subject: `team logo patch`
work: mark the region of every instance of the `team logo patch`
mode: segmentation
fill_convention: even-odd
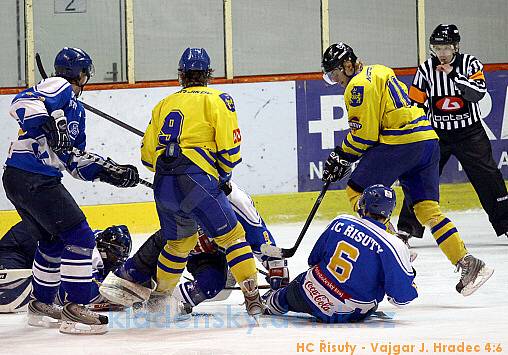
[[[362,124],[359,122],[359,118],[355,117],[351,117],[348,121],[349,126],[352,132],[356,132],[358,130],[362,128]]]
[[[459,97],[444,97],[436,102],[436,104],[435,104],[437,108],[443,111],[450,112],[458,111],[464,107],[464,101]]]
[[[354,86],[352,90],[351,91],[351,95],[350,104],[352,107],[356,107],[361,105],[363,102],[364,91],[364,87],[362,86]]]
[[[236,143],[241,142],[241,133],[239,128],[238,128],[234,130],[233,131],[233,142]]]
[[[69,133],[74,137],[78,137],[77,136],[79,133],[79,126],[78,122],[74,121],[73,121],[69,123],[68,124],[68,129]]]
[[[226,93],[224,93],[220,95],[219,96],[224,102],[228,110],[232,112],[235,112],[235,105],[233,99]]]

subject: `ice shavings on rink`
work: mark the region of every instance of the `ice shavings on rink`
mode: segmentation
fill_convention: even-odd
[[[110,331],[103,336],[73,336],[60,334],[56,329],[33,328],[26,325],[26,314],[0,315],[1,354],[14,354],[134,354],[197,355],[324,353],[333,354],[406,354],[422,352],[460,353],[461,346],[473,345],[471,353],[495,353],[508,352],[508,239],[496,237],[483,210],[448,214],[456,223],[469,250],[495,269],[493,277],[471,297],[463,297],[454,290],[459,277],[428,233],[423,240],[411,240],[418,255],[414,265],[417,272],[416,280],[420,297],[404,309],[398,309],[386,302],[381,303],[379,309],[387,315],[386,319],[374,318],[364,323],[335,325],[318,324],[308,316],[291,314],[287,317],[262,317],[258,328],[246,314],[241,293],[235,290],[226,301],[212,303],[205,302],[194,309],[195,314],[188,319],[177,323],[166,321],[167,312],[161,312],[154,321],[147,321],[144,313],[135,314],[132,310],[110,314]],[[292,277],[305,270],[307,257],[317,237],[327,225],[323,222],[313,222],[296,255],[288,260]],[[271,225],[271,231],[282,247],[292,246],[304,223]],[[147,235],[133,237],[136,249],[146,239]]]

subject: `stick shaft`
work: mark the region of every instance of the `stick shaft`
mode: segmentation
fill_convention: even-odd
[[[323,186],[321,192],[318,197],[301,231],[295,244],[292,248],[288,249],[282,249],[282,254],[284,258],[288,258],[293,256],[303,239],[323,199],[330,185],[331,181],[327,181]]]

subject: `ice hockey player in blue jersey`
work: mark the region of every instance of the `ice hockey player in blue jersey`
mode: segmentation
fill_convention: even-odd
[[[163,251],[166,242],[159,230],[148,239],[126,263],[114,273],[110,274],[102,284],[100,291],[107,298],[114,303],[130,306],[134,303],[146,301],[151,296],[150,301],[158,302],[157,298],[150,288],[152,278],[156,281],[156,273],[159,254]],[[226,285],[228,280],[235,280],[228,276],[228,271],[225,253],[219,249],[212,239],[201,232],[196,246],[188,257],[187,268],[195,280],[179,283],[172,295],[184,304],[178,311],[190,312],[193,307],[206,300],[214,298]],[[253,202],[248,194],[237,186],[234,182],[230,181],[223,188],[238,220],[246,232],[246,240],[252,248],[254,254],[268,271],[267,281],[274,290],[289,284],[289,273],[286,260],[271,258],[261,254],[260,245],[267,243],[275,245],[275,241],[255,207]]]
[[[24,221],[20,221],[9,230],[0,240],[0,313],[22,312],[27,310],[27,305],[31,298],[32,284],[32,267],[38,241],[45,237],[39,231]],[[92,276],[93,280],[89,303],[94,304],[94,308],[103,309],[116,308],[99,295],[98,286],[110,271],[113,271],[124,263],[129,256],[132,248],[132,242],[127,226],[123,225],[109,227],[103,230],[94,230],[96,245],[92,254]],[[64,305],[66,297],[65,289],[60,285],[55,304]]]
[[[411,264],[409,251],[404,242],[386,231],[386,223],[395,207],[396,199],[393,189],[379,185],[374,185],[365,189],[359,201],[359,218],[351,215],[340,215],[331,222],[314,246],[308,259],[310,269],[296,277],[289,285],[274,292],[270,291],[265,297],[267,314],[281,315],[290,311],[310,314],[320,321],[328,323],[342,323],[362,321],[372,314],[386,295],[389,302],[399,306],[406,305],[418,296],[414,282],[415,272]]]
[[[17,120],[20,128],[18,139],[11,143],[3,176],[3,184],[7,197],[15,207],[23,221],[38,229],[46,237],[39,242],[33,267],[33,295],[35,299],[29,303],[28,322],[34,326],[43,326],[45,317],[61,320],[60,332],[76,334],[81,333],[103,333],[107,331],[107,317],[88,311],[84,306],[89,300],[92,284],[92,252],[95,245],[94,235],[82,211],[61,182],[62,171],[66,170],[75,178],[89,181],[100,180],[119,187],[134,187],[139,181],[137,170],[133,165],[118,165],[95,154],[84,152],[86,144],[84,108],[77,98],[94,72],[91,57],[81,49],[64,47],[55,58],[55,76],[44,80],[16,95],[10,107],[10,115]],[[67,294],[67,302],[62,309],[53,304],[60,282]]]

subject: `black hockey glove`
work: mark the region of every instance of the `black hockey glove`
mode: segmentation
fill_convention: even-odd
[[[45,124],[41,127],[45,134],[49,147],[56,153],[68,151],[72,149],[72,144],[68,133],[67,126],[67,121],[63,110],[56,110],[51,113],[52,117],[48,118]]]
[[[135,166],[127,164],[128,165],[120,165],[115,163],[108,158],[107,162],[112,164],[112,167],[105,168],[98,174],[98,178],[102,181],[115,186],[124,188],[127,187],[132,187],[136,186],[139,182],[139,177],[137,168]]]
[[[219,189],[221,189],[225,194],[227,196],[232,192],[231,179],[232,175],[233,174],[229,173],[224,175],[223,176],[219,175]]]
[[[324,166],[322,180],[325,181],[330,181],[334,182],[342,179],[350,173],[351,169],[352,163],[344,157],[344,154],[338,145],[330,154],[326,161]]]

